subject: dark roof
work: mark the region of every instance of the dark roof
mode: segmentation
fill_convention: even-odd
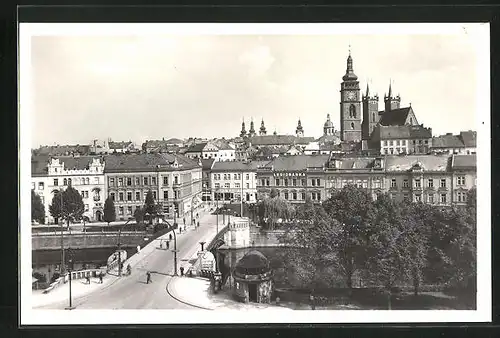
[[[52,158],[57,159],[64,164],[64,168],[67,170],[74,170],[72,169],[83,170],[88,169],[90,164],[94,158],[102,159],[102,156],[57,156],[40,155],[32,157],[31,164],[32,175],[36,176],[39,175],[47,175],[48,171],[47,167],[51,159]]]
[[[256,171],[257,167],[268,162],[254,161],[247,162],[237,161],[216,161],[212,167],[212,171]]]
[[[247,253],[237,262],[235,267],[236,269],[240,268],[247,269],[270,269],[269,261],[261,252],[256,250],[252,250]]]
[[[400,156],[394,155],[396,156],[385,156],[385,166],[387,171],[407,171],[411,169],[415,164],[420,163],[420,165],[424,170],[431,171],[446,171],[448,167],[451,157],[446,155],[414,155]]]
[[[324,167],[327,161],[328,161],[329,155],[296,155],[294,156],[288,156],[278,157],[267,163],[264,167],[271,167],[277,171],[285,171],[304,170],[308,168],[316,167]]]
[[[380,125],[380,139],[384,140],[389,139],[423,139],[432,137],[432,132],[430,128],[426,128],[420,125],[414,126],[409,126],[405,125],[399,126],[386,126]]]
[[[177,170],[186,170],[196,168],[201,168],[197,162],[181,155],[177,155],[161,153],[152,153],[150,154],[137,154],[115,155],[111,155],[105,156],[105,172],[128,172],[166,170],[172,171]],[[179,166],[176,169],[173,165],[175,158]]]
[[[180,139],[176,138],[171,138],[164,142],[167,144],[182,144],[184,141]]]
[[[452,164],[452,169],[471,169],[475,170],[477,167],[477,159],[475,154],[470,154],[472,155],[453,155]]]
[[[186,152],[186,153],[193,152],[202,152],[205,147],[207,144],[207,142],[203,142],[205,143],[200,143],[194,144],[187,149]]]
[[[229,145],[228,142],[224,141],[221,141],[220,143],[219,141],[217,145],[220,150],[234,150],[234,148]]]
[[[380,119],[380,124],[384,126],[400,126],[404,125],[409,114],[412,108],[410,107],[404,107],[406,108],[393,109],[395,110],[387,111],[382,111],[378,113],[382,115],[381,121]]]
[[[461,139],[458,135],[446,134],[447,135],[443,135],[436,137],[435,136],[432,140],[432,147],[435,148],[461,148],[465,147]]]
[[[292,135],[265,135],[261,136],[255,136],[251,138],[250,139],[251,144],[256,146],[261,145],[287,145],[291,144],[295,141],[296,137]]]
[[[202,170],[209,170],[211,169],[213,164],[215,160],[216,159],[210,158],[212,159],[201,159],[202,165]]]
[[[476,147],[476,141],[477,133],[474,131],[462,131],[464,132],[460,132],[460,136],[466,148],[467,147]]]
[[[132,142],[131,141],[117,142],[110,141],[108,146],[109,146],[110,149],[122,149],[126,148],[132,144]]]
[[[57,156],[70,155],[71,153],[88,154],[90,151],[91,145],[60,145],[62,146],[56,145],[58,146],[43,146],[39,148],[34,150],[35,153],[39,155],[48,155]]]

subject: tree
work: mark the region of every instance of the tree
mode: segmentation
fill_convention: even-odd
[[[367,221],[368,215],[373,202],[371,196],[363,189],[352,185],[348,185],[340,190],[332,190],[332,197],[323,203],[324,210],[334,219],[337,220],[340,225],[339,237],[335,239],[337,241],[336,250],[337,255],[342,272],[345,277],[347,286],[352,289],[352,278],[355,271],[362,266],[366,255],[366,232],[369,228]]]
[[[82,197],[78,191],[71,186],[68,186],[67,189],[62,192],[57,192],[52,199],[52,203],[49,207],[50,214],[55,218],[66,221],[69,228],[70,222],[80,221],[84,212],[84,205]],[[61,193],[62,195],[62,209],[61,206]]]
[[[293,206],[281,197],[274,195],[274,197],[267,197],[263,199],[260,203],[260,208],[259,213],[262,217],[267,218],[266,226],[268,230],[273,230],[275,227],[275,225],[280,218],[285,219],[291,219],[293,216],[294,210]]]
[[[108,225],[116,220],[116,211],[113,199],[109,196],[105,201],[104,207],[104,211],[103,220],[108,223]]]
[[[31,190],[31,215],[32,221],[36,221],[41,224],[45,224],[45,209],[42,203],[40,196],[33,191],[35,190]]]
[[[153,221],[153,216],[155,216],[157,211],[157,207],[154,200],[153,195],[151,190],[149,190],[146,195],[144,209],[143,208],[144,212],[145,215],[149,215],[149,224],[151,225]]]
[[[138,224],[142,224],[142,223],[144,219],[144,209],[140,207],[138,207],[134,212],[134,217],[137,223]]]

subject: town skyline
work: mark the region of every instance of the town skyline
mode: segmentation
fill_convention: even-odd
[[[186,36],[133,37],[57,36],[37,36],[32,39],[33,119],[37,127],[33,129],[31,146],[62,144],[88,144],[94,139],[111,139],[115,141],[132,141],[138,144],[152,139],[187,138],[232,138],[238,136],[243,119],[248,130],[252,117],[257,130],[263,118],[269,134],[294,134],[299,118],[307,136],[321,137],[324,122],[329,113],[336,129],[340,129],[339,118],[340,86],[350,48],[356,74],[363,94],[369,82],[371,92],[380,95],[379,110],[383,110],[383,97],[392,81],[393,93],[401,95],[401,107],[412,106],[424,126],[432,128],[433,135],[438,135],[476,129],[476,50],[469,34],[456,35],[395,35],[389,39],[382,35],[336,35]]]

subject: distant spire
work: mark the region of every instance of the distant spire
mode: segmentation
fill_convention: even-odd
[[[392,79],[390,79],[390,80],[389,88],[388,97],[392,97]]]
[[[369,85],[367,81],[366,93],[366,97],[369,97]]]

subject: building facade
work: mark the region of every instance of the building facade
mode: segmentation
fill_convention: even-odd
[[[431,152],[438,154],[476,154],[476,139],[477,133],[474,131],[463,131],[458,135],[454,135],[450,133],[433,138],[432,141]]]
[[[128,155],[110,156],[106,158],[105,178],[107,195],[113,199],[115,204],[117,219],[125,220],[133,216],[136,209],[144,206],[147,191],[151,190],[155,203],[161,205],[166,218],[171,219],[189,216],[192,209],[196,211],[201,207],[202,181],[202,165],[197,162],[180,155],[164,154],[134,154]]]
[[[332,155],[299,156],[278,158],[257,170],[257,187],[258,199],[268,196],[272,188],[276,188],[281,196],[292,203],[303,203],[307,195],[315,202],[321,202],[330,197],[333,190],[342,188],[347,185],[353,185],[367,189],[374,199],[381,193],[389,193],[392,198],[401,201],[405,200],[432,204],[441,206],[460,205],[466,203],[466,192],[476,185],[476,155],[427,155],[352,157]]]
[[[212,196],[212,200],[221,203],[239,203],[242,201],[246,203],[256,203],[257,183],[256,177],[258,166],[266,162],[253,161],[247,162],[235,162],[215,162],[211,168],[210,179]]]
[[[426,154],[431,151],[432,137],[432,130],[419,125],[385,126],[378,124],[372,132],[371,149],[377,149],[382,155],[389,154],[387,155],[410,154]]]
[[[41,198],[45,208],[46,218],[46,224],[50,224],[57,221],[50,215],[49,208],[53,198],[59,191],[64,190],[71,186],[81,194],[84,205],[84,211],[83,216],[88,222],[97,221],[102,221],[104,200],[105,198],[105,181],[104,177],[105,161],[103,157],[95,156],[75,156],[47,157],[44,156],[32,158],[32,188]]]

